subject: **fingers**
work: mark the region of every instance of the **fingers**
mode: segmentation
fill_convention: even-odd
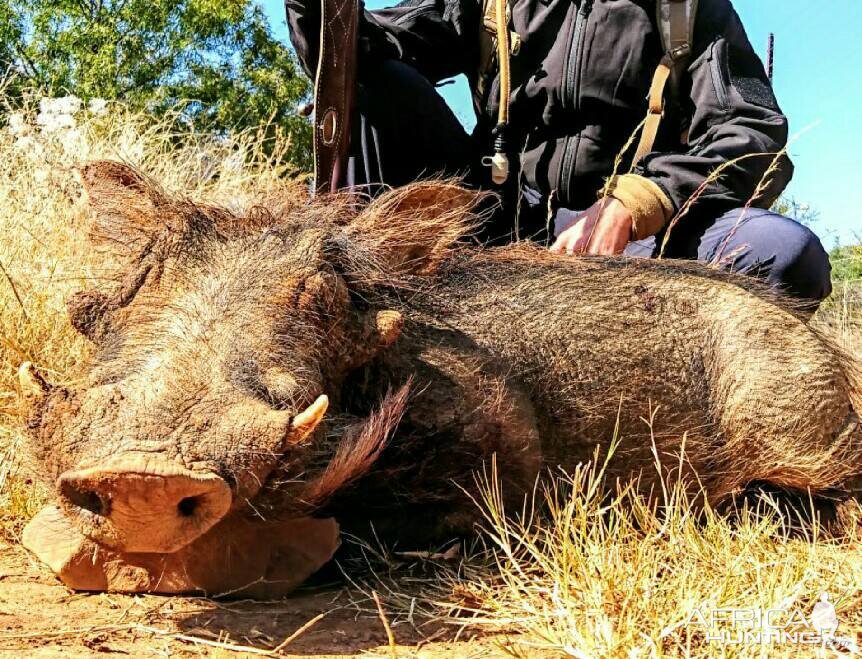
[[[588,247],[587,252],[592,255],[614,256],[622,253],[632,237],[632,218],[626,207],[616,200],[612,199],[602,213],[596,225],[596,229]]]
[[[586,254],[597,255],[616,255],[622,252],[632,237],[632,216],[618,200],[611,198],[604,198],[576,217],[566,229],[562,231],[550,249],[552,253],[574,255]]]
[[[549,248],[552,253],[558,254],[562,254],[566,252],[568,244],[570,234],[569,233],[569,228],[560,234],[550,248]]]
[[[582,253],[586,247],[589,240],[589,228],[591,225],[586,214],[583,214],[571,224],[571,226],[561,233],[550,249],[551,252],[559,254],[565,253],[571,255]]]
[[[582,225],[582,230],[577,238],[570,246],[567,250],[567,254],[572,255],[577,255],[584,254],[586,251],[590,242],[592,231],[592,227],[595,226],[585,222]]]
[[[583,223],[580,223],[576,226],[574,226],[562,233],[551,247],[550,251],[554,253],[572,255],[576,253],[576,247],[579,243],[583,243]]]
[[[621,236],[619,231],[614,227],[604,227],[599,224],[593,237],[584,253],[591,255],[612,256],[620,254],[624,249],[628,241],[625,236]]]
[[[550,249],[553,253],[573,255],[589,254],[610,256],[621,254],[632,237],[632,217],[626,208],[614,198],[604,198],[579,215],[575,219],[558,237]]]

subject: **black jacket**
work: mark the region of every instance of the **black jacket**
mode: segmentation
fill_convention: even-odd
[[[648,88],[663,51],[656,23],[656,0],[510,0],[513,30],[522,37],[520,52],[511,58],[512,76],[509,140],[520,159],[526,184],[546,194],[555,189],[559,204],[573,209],[591,206],[605,178],[613,172],[614,159],[646,114]],[[672,104],[653,152],[636,164],[634,171],[659,185],[677,211],[717,166],[746,154],[774,154],[785,146],[789,129],[764,70],[729,0],[700,0],[695,30],[694,50],[687,73],[678,85],[678,101]],[[411,65],[434,82],[463,73],[476,86],[482,0],[406,0],[396,7],[363,13],[360,22],[360,75],[373,75],[374,60],[395,57]],[[696,208],[713,216],[746,203],[772,161],[772,155],[747,158],[727,168],[704,192]],[[318,0],[286,0],[291,39],[309,73],[317,61]],[[487,144],[496,117],[498,90],[496,79],[488,90],[476,131]],[[768,205],[784,189],[793,172],[787,159],[772,176],[769,190],[754,205]],[[620,174],[627,172],[634,147],[627,152]]]

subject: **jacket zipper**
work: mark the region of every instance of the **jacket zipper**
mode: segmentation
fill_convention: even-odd
[[[580,104],[580,89],[583,64],[583,55],[585,47],[585,28],[593,7],[594,0],[582,0],[576,16],[575,26],[569,53],[564,81],[563,94],[561,100],[564,104],[570,99],[572,109],[578,112]],[[564,149],[564,155],[560,170],[560,179],[558,188],[563,192],[566,198],[570,198],[569,191],[571,174],[574,170],[580,139],[579,135],[577,139],[567,138]]]
[[[576,15],[575,24],[567,62],[562,98],[563,103],[571,99],[576,110],[575,95],[577,94],[581,68],[581,58],[584,45],[584,28],[592,8],[594,0],[582,0]]]

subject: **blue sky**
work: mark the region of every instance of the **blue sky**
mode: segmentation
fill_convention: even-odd
[[[775,81],[776,94],[791,123],[791,133],[798,136],[789,149],[796,166],[796,173],[787,193],[799,202],[809,204],[821,217],[813,228],[830,247],[837,242],[862,242],[862,129],[859,125],[862,111],[862,0],[735,0],[734,5],[741,16],[754,46],[764,58],[769,31],[776,34]],[[445,87],[442,91],[459,116],[466,118],[473,114],[465,84]],[[287,40],[282,0],[261,0],[270,17],[275,35]],[[374,8],[396,3],[383,0],[366,0],[368,8]]]

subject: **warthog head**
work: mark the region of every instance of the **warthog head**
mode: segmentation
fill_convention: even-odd
[[[363,209],[353,200],[335,197],[330,203],[276,200],[239,216],[222,209],[171,198],[134,170],[112,161],[89,164],[82,173],[93,217],[93,245],[121,275],[68,300],[71,323],[96,346],[90,371],[80,388],[51,387],[29,364],[21,369],[22,393],[27,406],[34,455],[43,474],[55,485],[60,510],[85,537],[120,552],[172,553],[194,541],[230,513],[253,508],[255,498],[276,467],[298,483],[314,475],[305,472],[324,415],[343,378],[397,340],[403,320],[398,312],[376,306],[363,291],[431,271],[463,231],[475,196],[449,183],[424,184],[388,194]]]

